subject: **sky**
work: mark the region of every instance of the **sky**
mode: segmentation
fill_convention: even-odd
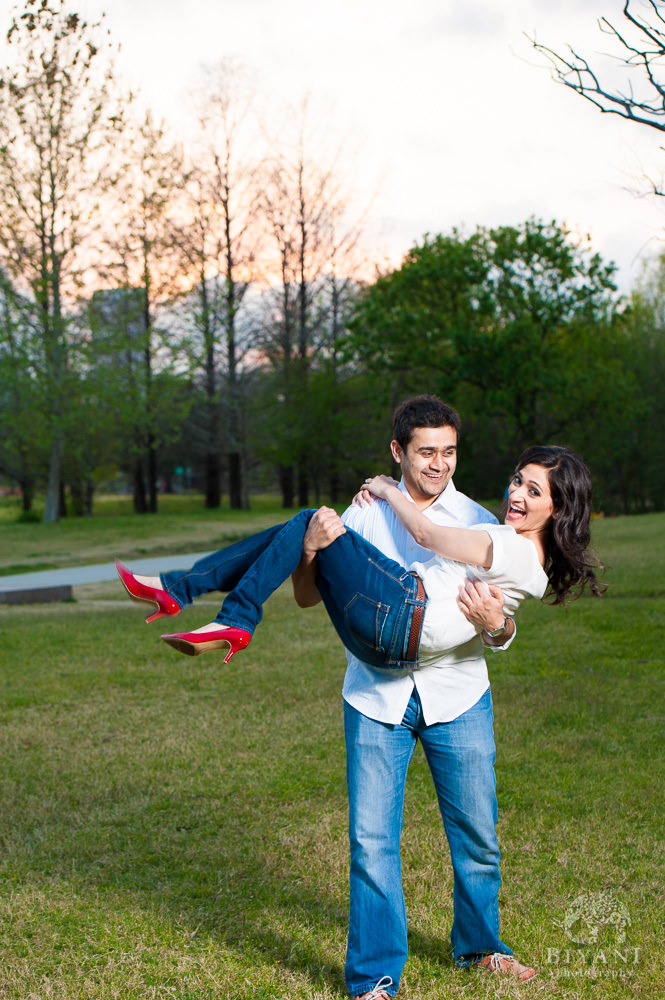
[[[549,70],[526,36],[562,52],[568,43],[610,73],[618,72],[601,55],[619,50],[597,27],[601,16],[623,29],[622,0],[78,0],[70,5],[94,21],[103,12],[113,41],[121,45],[118,67],[121,77],[163,118],[186,129],[185,92],[194,84],[201,66],[232,56],[258,74],[259,89],[295,106],[307,95],[313,107],[332,109],[332,128],[353,151],[353,184],[359,201],[371,204],[367,232],[377,252],[397,264],[405,252],[426,233],[449,232],[454,226],[470,232],[478,225],[518,225],[531,216],[564,224],[574,231],[590,235],[594,249],[618,265],[621,289],[629,290],[645,257],[664,250],[665,199],[634,196],[645,174],[659,180],[665,164],[657,132],[599,112],[585,100],[552,81]],[[14,3],[0,0],[5,24]]]

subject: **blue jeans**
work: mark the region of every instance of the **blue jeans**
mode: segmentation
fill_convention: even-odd
[[[389,669],[415,667],[417,662],[406,658],[414,610],[426,602],[417,598],[417,579],[399,564],[386,556],[355,532],[348,530],[318,554],[317,585],[331,620],[344,645],[366,663]],[[278,525],[203,558],[189,570],[161,574],[163,588],[182,606],[211,591],[229,591],[215,620],[221,623],[242,628],[252,633],[262,617],[262,605],[296,568],[301,559],[303,539],[314,510],[303,510],[284,525]]]
[[[366,992],[383,976],[390,976],[395,984],[388,992],[396,992],[407,956],[407,923],[401,876],[400,842],[406,775],[418,738],[422,744],[433,778],[451,854],[454,876],[454,913],[451,938],[454,959],[459,966],[468,965],[475,957],[497,951],[510,954],[510,949],[499,940],[498,894],[500,885],[499,852],[496,836],[497,807],[494,768],[495,752],[491,695],[489,689],[473,707],[451,722],[425,726],[418,694],[415,689],[401,724],[393,725],[372,720],[345,703],[350,850],[350,917],[345,980],[352,996]]]

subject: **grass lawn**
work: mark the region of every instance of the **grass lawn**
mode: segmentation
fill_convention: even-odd
[[[339,643],[321,608],[297,611],[286,585],[272,598],[252,645],[225,666],[220,655],[185,658],[159,641],[161,621],[146,627],[141,609],[125,599],[119,583],[77,587],[73,604],[0,607],[0,739],[2,743],[0,853],[0,1000],[181,1000],[342,999],[347,902],[346,806],[340,693],[344,667]],[[665,514],[595,521],[595,542],[610,569],[611,589],[602,600],[585,599],[561,611],[530,602],[520,612],[519,637],[510,653],[490,656],[498,751],[499,836],[503,854],[502,935],[519,957],[538,966],[538,979],[522,985],[454,968],[450,954],[451,870],[431,781],[422,753],[415,756],[408,783],[403,850],[411,951],[399,995],[410,1000],[457,997],[648,998],[662,996],[664,722]],[[150,518],[134,518],[120,510],[90,521],[47,527],[0,520],[1,566],[63,565],[132,555],[209,548],[223,537],[282,519],[277,505],[254,514],[210,514],[182,507]],[[216,600],[183,611],[183,629],[210,619]],[[624,936],[608,919],[622,918]]]
[[[278,498],[267,496],[253,500],[253,512],[222,510],[204,510],[201,496],[165,495],[159,497],[159,515],[132,515],[132,498],[127,496],[101,496],[96,499],[93,518],[66,517],[56,524],[16,523],[19,511],[15,498],[0,498],[0,576],[26,572],[111,561],[118,556],[128,560],[148,555],[163,556],[185,552],[208,551],[288,518],[288,512],[281,511]]]

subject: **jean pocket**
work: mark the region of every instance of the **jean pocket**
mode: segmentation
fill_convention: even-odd
[[[390,609],[390,606],[375,601],[360,594],[356,594],[344,609],[345,624],[348,631],[359,645],[374,652],[384,653],[384,632]]]

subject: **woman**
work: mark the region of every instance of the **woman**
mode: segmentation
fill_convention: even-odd
[[[482,524],[471,528],[444,527],[433,523],[385,476],[366,481],[359,496],[368,500],[377,497],[388,502],[417,543],[433,552],[433,557],[406,570],[349,529],[318,554],[317,585],[330,618],[345,646],[366,663],[387,669],[412,669],[425,665],[430,657],[473,638],[477,632],[457,607],[457,588],[471,566],[475,575],[504,589],[504,615],[513,614],[524,596],[549,597],[557,605],[589,585],[595,595],[602,590],[594,572],[599,564],[589,555],[591,500],[591,478],[585,463],[574,452],[555,446],[533,446],[522,453],[509,487],[504,526]],[[134,600],[154,602],[159,609],[146,620],[176,614],[196,597],[214,590],[230,590],[215,621],[192,632],[162,635],[165,642],[189,656],[229,646],[225,661],[249,643],[266,599],[295,570],[301,558],[303,539],[314,510],[305,510],[290,520],[202,559],[189,571],[165,574],[160,577],[137,577],[117,563],[123,583]]]

